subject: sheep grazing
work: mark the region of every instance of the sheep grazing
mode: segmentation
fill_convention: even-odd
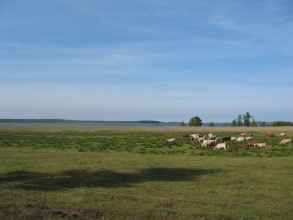
[[[292,140],[290,139],[282,139],[280,143],[278,144],[281,145],[287,145],[291,146],[291,144]]]
[[[202,144],[201,145],[201,146],[206,148],[210,146],[213,146],[215,144],[215,140],[204,140]]]
[[[286,133],[282,132],[284,133],[280,133],[280,136],[286,136]]]
[[[246,142],[247,141],[252,140],[252,136],[248,136],[244,138]]]
[[[266,138],[271,138],[275,136],[274,134],[270,133],[269,134],[265,134]]]
[[[172,139],[167,139],[165,142],[165,143],[174,144],[176,143],[176,139],[174,138],[170,138]]]
[[[208,140],[214,140],[218,137],[214,135],[215,136],[210,136],[209,135]]]
[[[239,137],[234,141],[240,142],[244,142],[245,141],[245,137],[241,136]]]
[[[191,139],[191,140],[195,140],[199,138],[201,136],[198,134],[193,134],[189,135]]]
[[[216,149],[221,150],[219,149],[224,149],[226,152],[226,143],[219,143],[214,147],[214,151]]]
[[[246,147],[256,147],[257,143],[258,142],[248,142],[246,145]]]
[[[247,133],[243,133],[239,134],[239,137],[246,137],[247,135]]]
[[[206,140],[207,136],[205,135],[199,138],[198,139],[199,142],[201,142],[205,140]]]
[[[262,149],[260,148],[264,148],[266,151],[267,147],[266,143],[258,143],[257,142],[256,147]]]
[[[231,137],[231,139],[230,137],[231,141],[236,141],[237,139],[237,137]]]

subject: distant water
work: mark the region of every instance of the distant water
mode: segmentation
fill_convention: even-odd
[[[60,126],[122,126],[120,127],[127,126],[177,126],[180,124],[177,122],[169,122],[163,123],[165,122],[157,123],[153,123],[133,122],[94,122],[86,123],[88,122],[72,123],[29,123],[23,122],[25,123],[12,122],[6,123],[8,122],[3,122],[5,123],[0,123],[0,126],[55,126],[53,125]]]

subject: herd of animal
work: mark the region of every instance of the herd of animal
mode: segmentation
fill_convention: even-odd
[[[262,149],[267,149],[267,143],[260,143],[253,141],[253,134],[242,133],[237,136],[231,137],[233,136],[228,136],[220,137],[213,134],[186,134],[181,137],[185,138],[189,138],[191,140],[196,140],[201,143],[201,146],[205,148],[213,147],[214,150],[218,150],[222,149],[226,151],[227,149],[227,143],[223,141],[247,142],[245,147],[249,148],[252,147]],[[292,140],[293,139],[290,138],[286,139],[282,139],[279,144],[280,145],[287,145],[291,146]],[[176,142],[176,138],[171,138],[164,141],[167,143],[171,144],[175,144]],[[265,134],[266,139],[273,138],[277,135],[271,133]],[[279,136],[283,137],[288,135],[285,133],[280,133]]]

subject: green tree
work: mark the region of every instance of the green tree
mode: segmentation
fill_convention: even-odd
[[[236,119],[233,119],[232,123],[231,121],[231,126],[234,127],[236,127],[238,125]]]
[[[202,120],[197,116],[193,117],[192,117],[189,122],[189,126],[202,126]]]
[[[237,122],[237,126],[241,127],[242,125],[243,127],[243,116],[242,115],[238,115]]]
[[[250,120],[252,117],[249,112],[246,112],[245,116],[244,114],[243,117],[243,122],[244,126],[249,127],[251,123]]]
[[[210,127],[214,127],[215,126],[213,122],[211,122],[207,125]]]

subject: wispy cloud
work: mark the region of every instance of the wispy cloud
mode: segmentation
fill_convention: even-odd
[[[230,31],[231,33],[243,35],[244,39],[249,40],[251,45],[257,47],[257,48],[274,50],[279,52],[283,52],[287,55],[292,55],[292,51],[293,45],[291,40],[293,36],[292,26],[293,28],[292,16],[288,16],[286,15],[291,10],[292,12],[292,4],[290,8],[290,3],[285,1],[278,1],[270,0],[264,1],[252,2],[248,4],[244,3],[236,5],[230,5],[226,11],[217,10],[210,18],[210,23],[224,30]],[[285,14],[282,16],[279,14]]]
[[[7,1],[5,9],[1,16],[0,55],[0,92],[1,114],[6,117],[38,117],[77,118],[81,115],[90,119],[112,119],[131,120],[147,118],[161,120],[187,120],[190,115],[199,114],[206,118],[217,121],[251,109],[252,114],[260,115],[269,112],[265,117],[277,119],[280,112],[289,119],[292,105],[287,103],[292,93],[292,70],[293,42],[292,15],[289,1],[262,0],[258,1],[235,1],[229,0],[219,1],[165,0],[117,1],[111,0],[107,1],[55,0],[44,3],[28,0],[19,7],[14,7],[17,2]],[[285,104],[287,109],[281,109]]]

